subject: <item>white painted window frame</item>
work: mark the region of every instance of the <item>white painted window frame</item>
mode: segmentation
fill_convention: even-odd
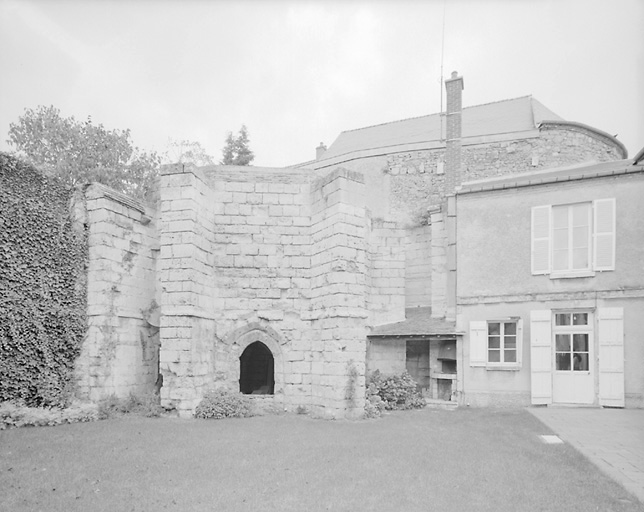
[[[569,203],[553,205],[542,205],[533,207],[531,213],[531,275],[548,275],[552,279],[587,277],[595,276],[597,272],[614,271],[616,264],[616,198],[605,198],[592,201],[581,201],[577,203]],[[552,209],[556,207],[571,207],[576,204],[590,203],[589,252],[589,264],[587,269],[572,269],[555,271],[553,267],[554,233]],[[569,247],[569,262],[572,257],[572,243]],[[572,230],[570,229],[568,238],[572,239]]]
[[[552,343],[554,359],[553,360],[553,372],[573,373],[592,373],[594,370],[594,347],[595,323],[593,309],[556,309],[552,311]],[[589,367],[587,371],[573,370],[573,364],[572,353],[573,353],[574,334],[588,334],[588,361]],[[571,370],[556,370],[556,355],[557,351],[556,344],[556,334],[567,334],[571,336]],[[587,314],[588,322],[584,325],[572,325],[572,314]],[[556,314],[571,314],[571,325],[556,325]]]
[[[593,240],[593,206],[591,201],[574,203],[559,205],[552,205],[551,240],[551,258],[552,263],[551,272],[552,276],[562,275],[583,274],[592,273]],[[573,218],[573,208],[580,205],[587,205],[586,218],[586,226],[587,230],[586,239],[586,266],[581,268],[574,268],[574,258],[573,235],[574,231]],[[565,209],[567,218],[567,264],[566,268],[559,269],[555,269],[554,252],[559,249],[556,247],[554,234],[556,229],[554,225],[555,211]]]
[[[523,320],[519,317],[506,317],[504,318],[495,318],[487,320],[470,322],[470,366],[475,367],[483,367],[489,370],[520,370],[522,366],[523,328]],[[490,323],[516,323],[516,362],[490,362],[488,357],[489,353],[489,346],[488,327]],[[501,351],[503,354],[504,347],[503,340],[501,342]]]

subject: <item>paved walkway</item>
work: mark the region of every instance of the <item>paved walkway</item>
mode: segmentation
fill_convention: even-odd
[[[527,409],[559,436],[563,440],[575,447],[608,475],[621,484],[644,504],[644,409],[618,409],[551,407],[533,407]]]

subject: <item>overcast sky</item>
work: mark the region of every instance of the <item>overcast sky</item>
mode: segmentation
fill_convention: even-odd
[[[322,141],[329,146],[341,131],[440,111],[441,46],[444,11],[444,77],[456,69],[464,78],[464,107],[530,95],[567,120],[581,122],[618,136],[632,156],[644,146],[644,4],[642,0],[543,0],[330,1],[82,0],[0,0],[0,150],[11,149],[6,142],[10,122],[15,122],[25,109],[54,104],[64,117],[91,118],[107,128],[131,129],[133,142],[143,149],[164,152],[169,138],[198,141],[219,161],[227,132],[247,125],[256,165],[282,166],[314,159],[315,147]]]

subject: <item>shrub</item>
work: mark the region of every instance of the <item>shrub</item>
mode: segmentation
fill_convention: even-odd
[[[375,403],[375,398],[373,401],[368,398],[377,394],[384,404],[384,409],[390,410],[397,409],[402,409],[421,408],[425,406],[425,401],[417,388],[416,383],[406,370],[400,375],[383,376],[377,369],[371,375],[368,382],[368,390],[373,386],[376,392],[369,395],[369,390],[367,394],[369,403]]]
[[[130,394],[126,403],[127,412],[149,417],[159,417],[164,411],[163,407],[160,404],[160,396],[153,392],[149,392],[142,394]]]
[[[216,389],[206,393],[196,409],[195,414],[195,418],[210,419],[219,419],[233,417],[247,417],[252,416],[252,408],[250,400],[242,394],[224,389]]]
[[[377,387],[371,382],[367,387],[366,393],[365,410],[365,418],[376,418],[381,416],[382,412],[385,408],[385,404],[380,396],[379,396]]]
[[[0,430],[13,427],[34,426],[52,426],[67,423],[94,421],[98,419],[97,407],[92,404],[83,404],[77,403],[73,404],[69,407],[62,409],[58,408],[28,407],[19,402],[5,402],[0,405]]]
[[[147,417],[158,417],[165,411],[160,404],[159,396],[152,392],[141,394],[131,394],[125,398],[119,398],[115,395],[111,395],[99,401],[98,406],[98,419],[106,419],[120,416],[124,414],[135,414]]]

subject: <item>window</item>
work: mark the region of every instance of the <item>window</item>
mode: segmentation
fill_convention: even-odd
[[[588,312],[556,312],[554,316],[555,356],[555,369],[559,372],[588,372],[590,368],[589,363],[590,343],[591,329]]]
[[[522,331],[522,320],[516,316],[505,319],[498,319],[486,321],[470,321],[470,344],[469,357],[471,366],[484,366],[492,370],[496,369],[519,370],[521,365]]]
[[[488,363],[517,363],[517,326],[516,322],[488,322]]]
[[[570,204],[537,206],[532,209],[532,275],[549,274],[551,278],[591,276],[597,271],[615,270],[615,198]]]
[[[553,272],[562,271],[571,271],[590,270],[591,250],[591,203],[579,203],[574,205],[552,206],[552,268]]]

